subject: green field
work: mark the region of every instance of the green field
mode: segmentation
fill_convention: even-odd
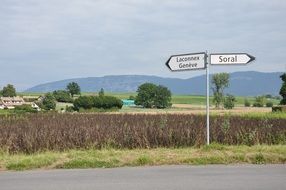
[[[204,95],[173,95],[172,98],[172,103],[175,104],[182,104],[201,105],[205,105],[206,99]],[[138,94],[134,93],[109,93],[107,92],[104,94],[114,96],[120,99],[127,99],[131,96],[135,96]],[[237,96],[236,99],[236,105],[240,106],[244,105],[245,98],[246,100],[247,98],[252,105],[253,101],[254,103],[255,97],[247,97]],[[24,96],[39,96],[44,94],[38,93],[19,93],[19,95]],[[267,99],[266,102],[269,101],[273,102],[274,105],[278,105],[279,104],[279,100],[275,99]],[[87,92],[83,92],[82,95],[97,95],[98,93]],[[210,97],[210,102],[212,106],[212,97]]]

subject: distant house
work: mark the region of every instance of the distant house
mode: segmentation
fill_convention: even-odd
[[[5,107],[1,100],[0,101],[0,109],[4,109]]]
[[[32,108],[36,109],[38,111],[42,110],[40,108],[36,103],[32,102],[31,104]]]
[[[30,105],[31,105],[31,107],[39,111],[40,109],[38,105],[36,103],[32,102],[25,102],[23,98],[21,97],[0,97],[0,109],[13,109],[17,106],[20,106],[25,104]]]
[[[16,107],[14,106],[19,106],[25,104],[25,102],[23,98],[19,97],[1,97],[0,100],[0,109],[13,109]]]

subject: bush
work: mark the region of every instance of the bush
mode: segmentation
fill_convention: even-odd
[[[46,110],[54,110],[56,107],[56,100],[52,94],[51,93],[47,93],[43,99],[42,103],[38,105],[43,109]]]
[[[250,101],[247,99],[245,99],[244,102],[244,106],[246,107],[250,107],[251,105]]]
[[[123,105],[122,101],[119,99],[115,97],[111,96],[102,96],[100,97],[95,97],[94,102],[95,102],[94,107],[97,108],[102,108],[107,109],[116,108],[121,109]],[[98,101],[102,103],[101,104],[100,106],[97,105]],[[100,100],[95,100],[97,98]]]
[[[265,103],[265,97],[263,96],[258,96],[256,97],[255,98],[255,102],[253,103],[253,107],[264,107]]]
[[[23,104],[25,105],[16,106],[14,110],[15,113],[34,113],[39,112],[35,109],[31,107],[33,106],[27,104]]]
[[[116,108],[121,109],[123,105],[122,101],[119,99],[115,97],[111,96],[82,96],[80,97],[74,101],[74,106],[75,110],[79,111],[81,109],[79,108],[86,109],[90,109],[94,108],[103,109],[107,109]]]
[[[286,112],[286,106],[280,105],[281,106],[276,106],[272,107],[272,112]]]
[[[235,101],[236,101],[235,97],[232,95],[227,95],[224,101],[224,108],[229,109],[233,109]]]
[[[75,100],[73,104],[75,109],[75,110],[79,111],[80,108],[87,109],[91,109],[94,105],[94,103],[93,98],[95,97],[89,96],[81,96]]]
[[[72,106],[66,106],[66,109],[65,107],[66,112],[74,112],[75,110],[76,109]]]
[[[73,102],[73,98],[71,97],[69,92],[64,90],[56,90],[58,91],[54,91],[53,94],[53,95],[58,102],[72,103]]]
[[[270,102],[270,101],[266,103],[266,107],[273,107],[273,102]]]

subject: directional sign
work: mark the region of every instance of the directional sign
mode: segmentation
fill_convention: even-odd
[[[175,71],[194,70],[200,69],[204,69],[206,66],[206,53],[195,53],[193,54],[187,54],[175,55],[171,56],[167,62],[166,61],[166,66],[169,67],[170,70]]]
[[[244,65],[256,59],[255,58],[255,57],[245,53],[223,53],[221,54],[210,54],[210,64],[213,65]]]

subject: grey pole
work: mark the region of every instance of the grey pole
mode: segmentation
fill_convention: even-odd
[[[208,55],[206,51],[206,89],[207,87],[206,91],[207,95],[206,96],[206,115],[207,119],[206,117],[207,123],[207,145],[211,144],[210,143],[210,136],[209,121],[210,123],[209,118],[209,66]]]

